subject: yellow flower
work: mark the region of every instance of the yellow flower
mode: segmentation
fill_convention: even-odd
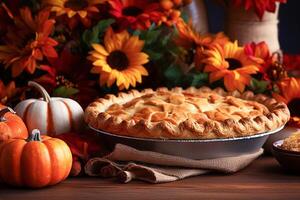
[[[259,69],[259,67],[257,63],[251,59],[246,55],[243,47],[238,46],[237,42],[233,43],[229,42],[222,46],[217,44],[211,49],[205,51],[207,58],[203,62],[205,63],[205,67],[204,72],[210,72],[209,79],[211,83],[223,78],[224,78],[224,84],[227,90],[230,91],[238,90],[243,93],[245,86],[250,84],[251,74],[256,74]]]
[[[209,34],[201,34],[197,32],[191,24],[186,24],[183,20],[179,20],[179,22],[175,24],[178,31],[178,35],[175,39],[175,43],[179,46],[183,47],[186,51],[186,57],[189,58],[186,62],[194,62],[195,66],[195,68],[201,71],[202,71],[203,67],[203,59],[205,56],[203,52],[216,44],[218,44],[222,46],[228,42],[228,38],[222,33],[219,33],[215,35]]]
[[[89,52],[90,56],[87,58],[92,61],[94,66],[91,70],[92,73],[100,74],[100,85],[102,86],[106,84],[109,88],[115,81],[120,90],[125,88],[128,89],[130,85],[134,87],[136,86],[136,82],[141,83],[142,81],[142,76],[147,76],[148,74],[147,70],[142,66],[148,62],[148,55],[142,52],[142,49],[144,45],[144,41],[140,40],[137,36],[130,36],[128,32],[124,31],[119,33],[114,33],[111,27],[106,32],[104,39],[104,45],[96,44],[91,44],[94,50]]]
[[[289,125],[295,126],[299,128],[300,128],[300,78],[288,77],[281,80],[277,83],[277,85],[280,91],[280,94],[273,92],[273,97],[278,101],[283,102],[288,105],[291,114],[291,118],[289,122]]]
[[[219,33],[215,35],[211,34],[202,34],[198,33],[190,23],[189,24],[185,23],[182,19],[176,24],[176,27],[178,31],[178,36],[175,41],[177,44],[187,49],[188,49],[192,48],[196,46],[197,47],[207,48],[212,45],[216,44],[220,44],[221,45],[225,44],[229,41],[227,37],[222,33]]]
[[[71,26],[70,24],[75,23],[74,20],[78,20],[78,19],[87,27],[89,27],[91,23],[90,14],[99,12],[99,10],[97,7],[97,5],[107,1],[105,0],[45,0],[43,3],[44,6],[49,7],[51,11],[56,13],[56,16],[60,16],[65,15],[70,19],[69,24],[69,26]],[[80,18],[75,18],[78,16]]]

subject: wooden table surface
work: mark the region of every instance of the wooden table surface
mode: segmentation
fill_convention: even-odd
[[[162,184],[152,184],[136,181],[127,184],[123,184],[116,182],[112,179],[105,179],[84,177],[78,178],[70,178],[58,185],[52,187],[39,190],[15,189],[4,185],[0,185],[0,200],[5,199],[13,200],[18,199],[24,200],[29,199],[71,199],[75,200],[80,199],[88,200],[93,199],[109,200],[128,199],[132,200],[139,199],[166,199],[170,200],[179,199],[246,199],[283,199],[287,200],[296,199],[300,199],[300,176],[286,174],[279,166],[274,158],[264,156],[257,160],[247,168],[235,174],[231,175],[214,174],[195,177],[175,182]]]

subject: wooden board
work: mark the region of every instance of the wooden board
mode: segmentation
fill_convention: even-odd
[[[238,173],[231,175],[214,174],[195,177],[176,182],[161,184],[150,184],[136,181],[126,184],[122,184],[117,182],[112,179],[105,179],[84,177],[80,178],[70,178],[58,185],[48,188],[40,190],[16,189],[0,184],[0,200],[5,199],[20,199],[24,200],[41,199],[45,200],[50,199],[71,199],[75,200],[80,199],[88,200],[92,199],[111,200],[128,199],[132,200],[139,199],[166,199],[170,200],[179,199],[246,199],[284,199],[288,200],[295,199],[300,199],[300,176],[285,174],[273,157],[262,157],[257,160],[247,168]]]

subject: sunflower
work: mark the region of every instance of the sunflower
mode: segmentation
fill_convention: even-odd
[[[101,75],[99,81],[101,86],[105,85],[106,83],[109,88],[115,81],[120,90],[125,88],[128,89],[130,85],[135,87],[137,82],[142,83],[142,75],[147,77],[148,73],[147,70],[142,66],[148,62],[148,55],[142,52],[142,49],[144,45],[144,41],[139,40],[138,36],[130,36],[128,32],[124,31],[119,33],[114,33],[111,27],[106,32],[104,39],[104,45],[96,44],[91,44],[94,50],[90,52],[89,60],[93,61],[94,66],[91,70],[92,73],[97,73]]]
[[[202,61],[205,56],[203,51],[208,49],[215,44],[218,44],[223,45],[228,42],[228,38],[222,33],[219,33],[215,35],[209,34],[201,34],[196,31],[190,23],[189,24],[185,23],[182,19],[176,23],[176,27],[178,31],[178,35],[175,39],[175,43],[179,46],[183,47],[184,48],[186,52],[186,57],[189,58],[185,61],[188,63],[194,62],[197,69],[200,70],[203,68],[202,65]]]
[[[115,18],[116,18],[121,28],[119,29],[125,29],[129,27],[133,29],[146,29],[150,27],[152,23],[156,23],[157,24],[161,21],[162,13],[160,10],[160,6],[159,3],[152,0],[142,0],[144,1],[138,0],[111,0],[107,2],[111,5],[110,14]]]
[[[176,44],[183,47],[187,49],[189,49],[196,46],[200,46],[204,48],[207,48],[212,45],[217,44],[223,45],[229,41],[228,37],[225,36],[222,32],[215,35],[211,34],[201,34],[197,32],[191,24],[192,23],[185,23],[181,18],[176,25],[176,27],[178,31],[178,35],[176,39],[175,40]]]
[[[300,128],[300,78],[288,77],[287,77],[278,82],[277,85],[279,89],[280,93],[273,93],[273,97],[277,100],[286,104],[287,104],[291,114],[291,118],[289,122],[289,124],[297,127]]]
[[[44,0],[44,5],[50,8],[50,10],[56,13],[56,16],[60,16],[65,15],[70,19],[69,24],[69,26],[73,26],[70,24],[74,24],[76,20],[80,20],[86,27],[90,27],[91,23],[90,15],[94,13],[98,13],[99,11],[98,7],[96,6],[100,4],[106,2],[106,0],[46,0],[45,2]]]
[[[224,84],[227,90],[230,91],[238,90],[243,93],[245,86],[250,84],[251,74],[256,74],[259,69],[259,67],[256,62],[255,62],[246,55],[243,48],[238,46],[237,42],[232,43],[228,42],[222,47],[221,45],[217,44],[211,49],[205,51],[207,58],[203,61],[205,64],[204,72],[209,72],[209,79],[211,83],[216,81],[224,77]]]
[[[50,13],[46,11],[40,11],[34,19],[29,8],[26,7],[20,10],[20,17],[14,17],[14,24],[8,28],[8,31],[4,40],[5,45],[0,45],[0,61],[7,67],[11,66],[12,70],[12,76],[17,77],[25,70],[31,74],[34,73],[37,66],[37,61],[43,61],[44,57],[51,58],[57,57],[56,51],[54,48],[57,44],[57,42],[49,36],[51,34],[55,21],[48,19]]]

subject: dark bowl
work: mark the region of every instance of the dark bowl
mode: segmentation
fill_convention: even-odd
[[[283,142],[283,140],[280,140],[273,143],[273,145],[272,152],[274,156],[280,164],[287,172],[292,173],[300,174],[300,152],[290,151],[282,149],[281,149],[280,145],[281,146]]]

